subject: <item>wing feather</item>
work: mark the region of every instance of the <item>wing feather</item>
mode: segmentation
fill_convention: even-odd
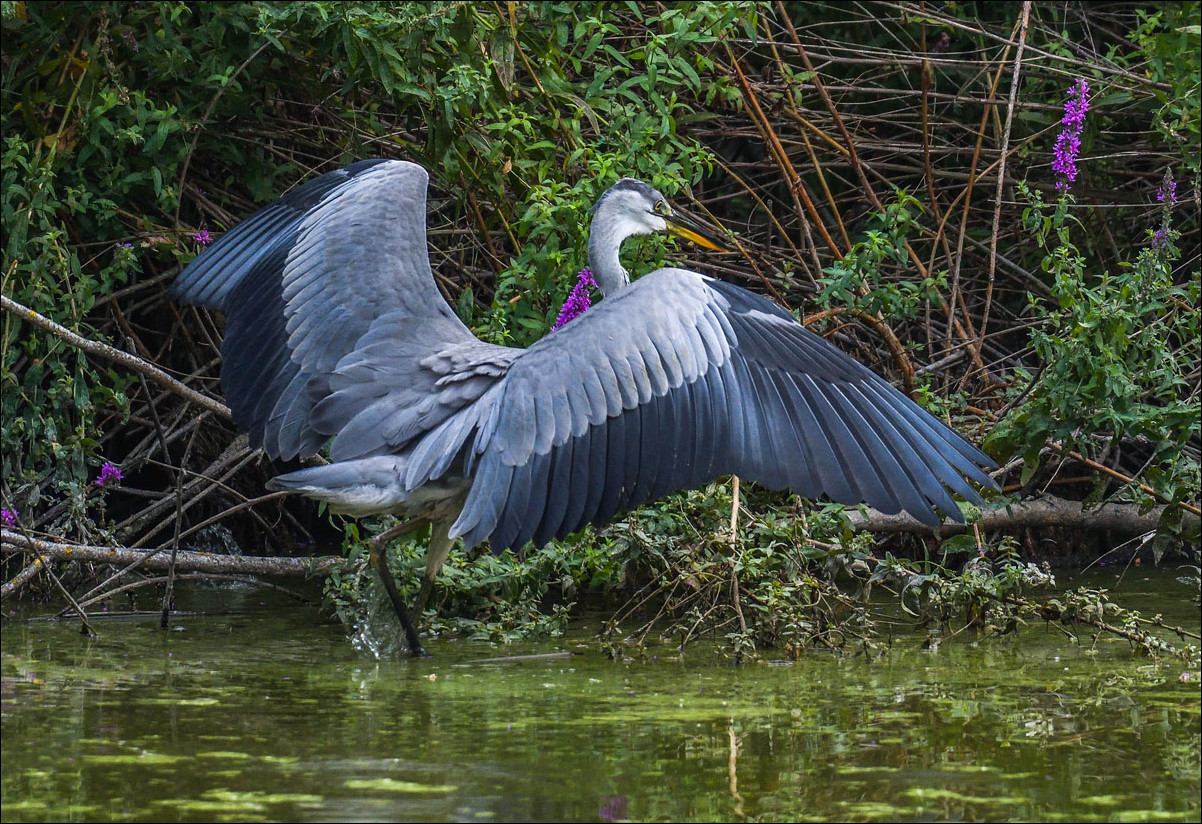
[[[770,487],[849,504],[866,502],[887,512],[903,510],[932,525],[940,514],[962,519],[951,492],[980,500],[969,481],[995,486],[983,470],[993,465],[990,459],[876,375],[761,297],[685,270],[665,269],[644,277],[516,357],[495,388],[497,421],[487,434],[478,432],[470,448],[480,470],[452,532],[470,544],[491,536],[494,551],[531,538],[539,545],[677,489],[693,487],[731,471]],[[487,465],[516,465],[510,486],[498,488]],[[511,417],[528,415],[534,434]]]
[[[497,380],[512,357],[505,349],[481,343],[464,327],[439,293],[429,267],[425,226],[427,174],[420,166],[402,161],[375,159],[355,163],[307,182],[237,225],[190,263],[172,284],[171,294],[179,300],[223,310],[228,324],[223,343],[222,383],[237,424],[273,457],[310,456],[335,435],[332,453],[337,460],[395,452],[409,440],[435,428],[467,402],[452,392],[433,393],[436,371],[419,365],[434,354],[452,352],[470,376],[484,375],[481,360],[503,364],[492,376]],[[363,356],[365,346],[386,342],[388,355]],[[486,385],[470,390],[468,399],[479,397]]]

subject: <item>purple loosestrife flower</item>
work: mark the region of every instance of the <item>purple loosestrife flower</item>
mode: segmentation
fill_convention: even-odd
[[[19,512],[15,509],[2,508],[4,509],[0,509],[0,522],[5,527],[14,527],[19,516]]]
[[[193,238],[198,245],[203,249],[211,243],[211,236],[207,229],[202,229],[194,234]]]
[[[1165,173],[1157,193],[1157,200],[1162,204],[1160,208],[1161,216],[1160,227],[1155,230],[1152,240],[1152,249],[1168,249],[1173,239],[1171,232],[1172,211],[1176,203],[1176,182],[1173,177],[1171,169],[1166,169]]]
[[[1172,178],[1172,174],[1170,170],[1166,170],[1165,175],[1157,194],[1157,202],[1166,203],[1170,208],[1176,204],[1176,181]]]
[[[1086,114],[1089,108],[1088,94],[1090,84],[1083,78],[1079,78],[1069,89],[1062,119],[1063,128],[1058,137],[1054,149],[1053,170],[1063,177],[1056,184],[1058,190],[1066,192],[1078,173],[1076,162],[1081,148],[1081,138]]]
[[[120,482],[123,478],[123,474],[119,468],[110,462],[107,461],[102,465],[100,473],[96,479],[95,483],[99,486],[104,487],[111,481],[115,481]]]
[[[587,267],[580,271],[577,282],[561,310],[550,331],[555,331],[583,313],[591,307],[591,289],[596,287],[591,270]]]
[[[1065,104],[1065,113],[1062,119],[1062,124],[1071,128],[1079,134],[1083,127],[1089,107],[1088,97],[1089,89],[1089,83],[1083,78],[1078,78],[1074,84],[1068,91],[1069,97]]]

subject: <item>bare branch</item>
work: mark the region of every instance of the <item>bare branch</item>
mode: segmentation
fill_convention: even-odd
[[[70,345],[89,353],[117,363],[143,375],[200,407],[212,411],[228,421],[233,419],[228,407],[191,389],[157,367],[134,355],[106,344],[90,340],[4,295],[0,295],[0,306],[10,313],[49,332]]]

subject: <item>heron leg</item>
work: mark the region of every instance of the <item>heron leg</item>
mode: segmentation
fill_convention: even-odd
[[[383,532],[370,541],[370,562],[379,575],[404,631],[410,654],[414,657],[424,657],[429,656],[420,641],[413,620],[399,592],[395,579],[388,566],[385,551],[386,545],[390,540],[414,529],[423,523],[424,518],[412,518]],[[426,589],[425,581],[422,590]]]
[[[426,572],[421,585],[414,610],[415,616],[421,616],[427,606],[433,586],[434,580],[449,554],[454,542],[449,536],[449,531],[454,519],[434,522],[431,529],[431,535],[426,557]]]

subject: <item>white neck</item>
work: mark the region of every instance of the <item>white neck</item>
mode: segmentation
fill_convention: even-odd
[[[620,259],[620,249],[622,242],[633,233],[622,233],[620,225],[602,219],[602,215],[598,213],[594,218],[589,240],[589,265],[595,281],[604,296],[611,296],[619,290],[629,284],[629,274],[622,265]]]

